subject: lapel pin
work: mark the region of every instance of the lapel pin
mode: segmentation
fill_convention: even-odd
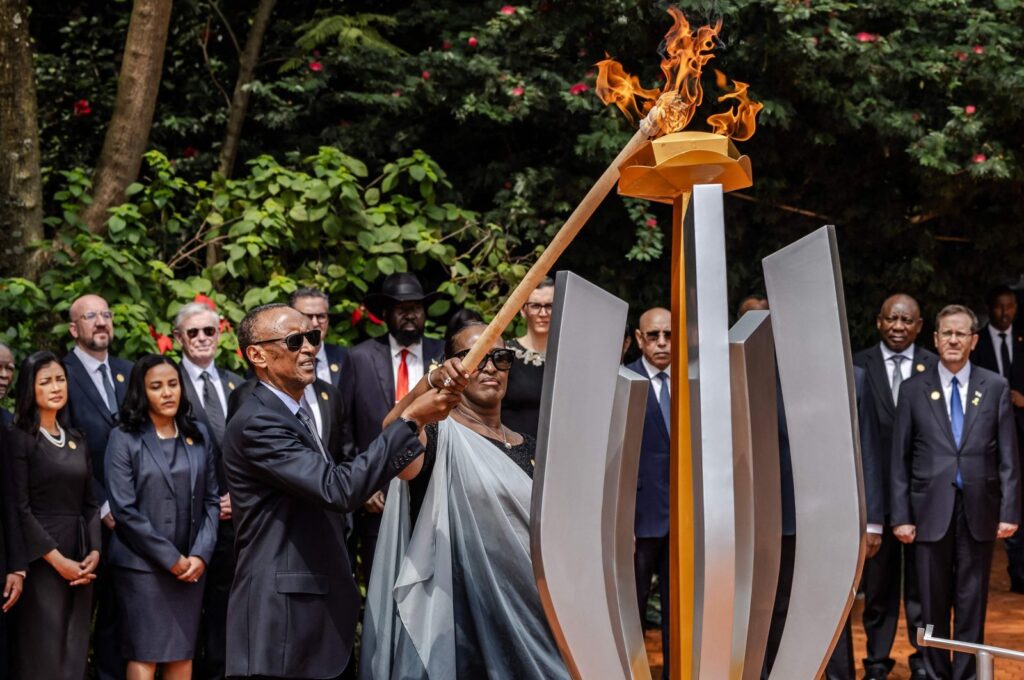
[[[69,448],[73,450],[77,449],[77,445],[75,441],[69,439],[68,444]]]
[[[116,376],[116,380],[122,384],[125,380],[123,374],[118,373]]]
[[[924,372],[925,370],[925,365],[922,363],[918,363],[915,368],[917,372]]]
[[[938,390],[931,392],[930,396],[932,400],[938,400],[941,398],[941,394]]]
[[[186,437],[186,441],[185,439],[187,445],[192,446],[194,443],[192,438],[190,437]]]
[[[330,368],[331,372],[337,373],[339,371],[339,367],[337,363],[332,363],[331,365],[330,363]]]
[[[235,385],[233,382],[229,381],[228,384],[228,386],[230,390],[234,390],[235,389]]]
[[[322,400],[324,401],[328,401],[329,400],[329,396],[327,392],[326,391],[322,391],[320,395]]]

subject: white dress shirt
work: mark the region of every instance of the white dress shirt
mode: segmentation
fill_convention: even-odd
[[[911,377],[914,357],[914,345],[911,345],[901,352],[895,352],[889,348],[884,343],[880,343],[883,360],[889,385],[891,385],[892,381],[895,363],[890,359],[897,354],[905,358],[900,365],[901,374],[904,381]]]
[[[99,361],[76,345],[72,351],[79,358],[98,392],[103,402],[111,412],[117,407],[108,403],[106,387],[103,376],[99,369],[101,365],[106,366],[108,375],[113,387],[115,378],[109,364],[109,354],[103,361]]]
[[[409,350],[406,359],[409,381],[408,385],[410,392],[424,375],[423,355],[423,343],[419,341],[407,347],[403,347],[397,343],[393,336],[388,334],[392,363],[394,383],[397,387],[398,372],[401,361],[401,350]]]
[[[952,381],[954,374],[940,362],[938,365],[938,371],[947,409],[947,414],[951,419],[952,407],[951,401],[952,395]],[[955,376],[958,381],[958,390],[962,409],[966,412],[967,396],[971,369],[971,365],[968,361],[965,365]]]
[[[1000,333],[1004,334],[1006,339],[1006,343],[1011,363],[1013,362],[1013,327],[1001,332],[989,323],[987,327],[991,336],[999,374],[1005,375],[1003,370],[1001,349],[1004,339],[1000,337]]]
[[[331,373],[325,349],[325,344],[321,341],[316,357],[316,374],[317,378],[326,382],[331,383]]]
[[[661,384],[663,379],[667,385],[665,387],[668,391],[671,396],[671,387],[670,383],[671,373],[671,365],[667,367],[663,370],[656,367],[647,360],[646,357],[641,356],[642,364],[650,377],[656,400],[660,403],[662,385]],[[664,372],[666,375],[665,379],[656,377],[660,372]]]
[[[317,432],[323,442],[323,426],[321,412],[314,384],[311,383],[305,387],[304,394],[304,398],[312,415]]]
[[[205,399],[205,383],[201,376],[204,371],[209,374],[220,402],[223,415],[228,413],[227,399],[216,368],[212,361],[208,368],[202,368],[183,356],[181,364],[185,371],[187,377],[191,382],[198,396],[200,402],[200,406],[205,410],[206,406]]]

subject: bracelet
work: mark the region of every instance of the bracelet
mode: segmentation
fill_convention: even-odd
[[[429,387],[434,390],[439,389],[434,386],[432,382],[431,377],[432,370],[428,370],[426,374],[426,379]]]

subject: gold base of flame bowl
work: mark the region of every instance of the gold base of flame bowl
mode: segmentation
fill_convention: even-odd
[[[663,203],[671,203],[674,197],[691,190],[695,184],[721,184],[725,192],[746,188],[752,185],[752,170],[749,157],[741,156],[731,140],[724,136],[706,132],[684,131],[665,135],[645,144],[620,166],[619,194]]]

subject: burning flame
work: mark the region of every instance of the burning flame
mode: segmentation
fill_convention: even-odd
[[[675,7],[670,7],[668,12],[673,19],[673,25],[666,34],[663,42],[661,69],[665,78],[663,89],[643,88],[637,77],[627,74],[620,63],[610,58],[598,62],[597,95],[606,104],[615,104],[631,122],[635,123],[646,115],[657,104],[656,124],[661,135],[682,130],[689,125],[703,100],[703,88],[701,80],[703,69],[714,56],[713,52],[722,26],[721,21],[692,30],[682,11]],[[718,98],[719,102],[729,99],[737,99],[737,106],[727,112],[710,116],[707,121],[715,133],[722,134],[738,141],[749,139],[754,133],[756,126],[756,115],[762,108],[761,104],[750,100],[747,94],[748,85],[734,80],[734,91]],[[718,71],[718,86],[724,89],[728,79]]]

